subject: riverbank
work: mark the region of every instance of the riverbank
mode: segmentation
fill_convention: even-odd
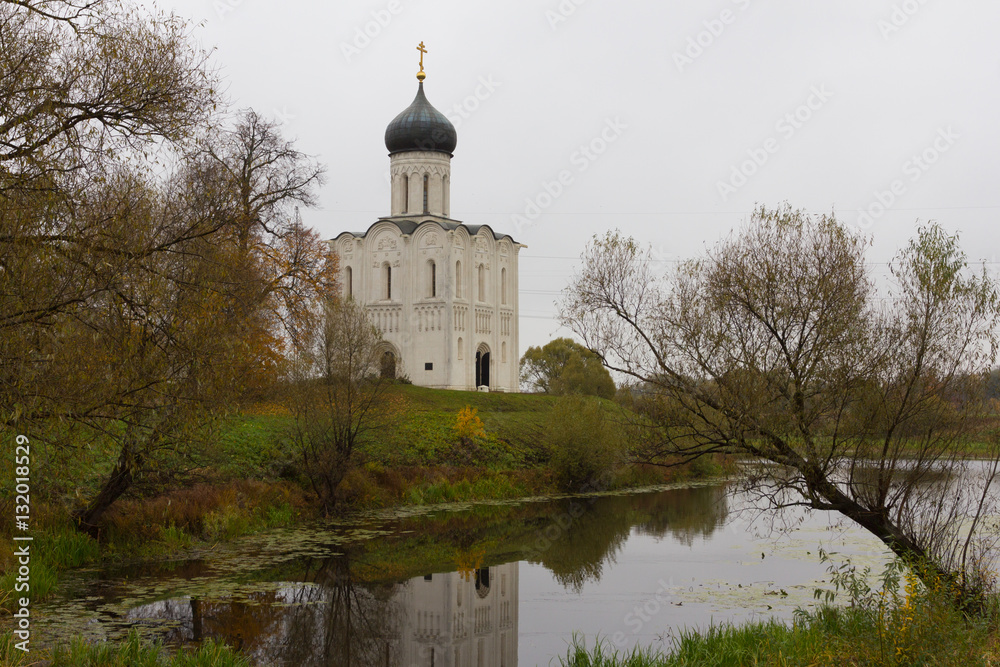
[[[926,599],[907,599],[886,606],[876,615],[854,607],[822,607],[819,611],[802,614],[793,625],[772,620],[735,626],[717,626],[703,632],[687,631],[680,634],[671,652],[650,648],[641,648],[628,652],[617,650],[605,640],[589,648],[577,640],[560,661],[562,667],[740,667],[752,665],[831,667],[870,665],[884,667],[901,667],[915,665],[933,665],[953,667],[1000,665],[1000,637],[996,629],[997,617],[968,619],[943,602]]]
[[[979,613],[966,613],[954,604],[960,592],[944,578],[932,575],[927,584],[899,559],[890,561],[876,578],[850,564],[830,567],[830,586],[822,590],[824,603],[810,610],[799,608],[790,624],[772,618],[738,625],[712,625],[706,629],[682,629],[666,649],[639,646],[631,651],[619,651],[611,642],[600,638],[590,647],[576,635],[560,663],[561,667],[738,667],[746,665],[808,665],[814,667],[839,667],[845,665],[873,665],[892,667],[915,665],[967,666],[1000,664],[1000,596],[993,592]]]
[[[295,420],[278,404],[259,403],[219,424],[213,443],[195,463],[170,474],[149,474],[106,514],[97,539],[76,531],[68,518],[81,499],[90,497],[114,463],[95,445],[70,458],[39,440],[34,451],[36,471],[51,470],[51,478],[39,478],[33,491],[32,524],[37,557],[33,559],[31,588],[34,600],[44,600],[57,589],[60,571],[97,563],[168,558],[254,533],[313,520],[322,516],[289,435]],[[399,384],[392,387],[387,400],[392,404],[393,425],[362,445],[341,485],[339,510],[343,513],[398,506],[549,495],[576,489],[567,487],[556,463],[558,446],[548,436],[559,424],[562,399],[541,395],[443,391]],[[633,466],[609,459],[597,482],[604,491],[718,475],[722,468],[713,461],[673,469]],[[0,539],[0,565],[7,574],[0,578],[0,602],[9,608],[14,585],[12,540]],[[469,406],[484,424],[481,435],[463,442],[454,430],[458,412]],[[609,401],[592,402],[606,418],[618,452],[627,448],[626,434],[611,423],[620,409]]]
[[[195,561],[235,538],[279,527],[293,528],[317,519],[320,512],[284,436],[291,417],[264,403],[226,422],[212,458],[172,485],[154,480],[120,503],[106,519],[99,541],[81,534],[61,520],[58,496],[36,506],[35,543],[40,559],[32,562],[32,590],[35,595],[58,590],[60,570],[98,563],[105,565],[140,560],[152,566]],[[559,442],[549,438],[553,430],[567,428],[560,400],[549,397],[442,392],[398,385],[392,395],[399,418],[376,442],[366,443],[343,485],[342,508],[346,514],[451,502],[453,506],[436,513],[452,516],[464,501],[562,495],[565,483],[558,466]],[[676,497],[671,502],[630,508],[607,505],[588,511],[580,525],[571,506],[559,515],[535,515],[527,503],[496,502],[477,506],[471,517],[457,516],[428,525],[407,526],[391,544],[381,537],[350,548],[335,565],[359,585],[384,592],[387,583],[460,568],[476,569],[520,560],[539,564],[568,584],[584,582],[588,572],[597,571],[637,524],[645,531],[673,531],[688,541],[713,532],[722,520],[712,511],[679,516]],[[777,647],[774,651],[751,654],[761,664],[911,664],[876,661],[874,653],[850,653],[854,644],[839,645],[837,637],[861,636],[859,626],[849,619],[840,625],[797,626],[783,629],[771,624],[742,626],[687,637],[696,655],[751,655],[739,647]],[[612,460],[595,485],[605,491],[701,477],[720,471],[718,464],[667,470],[623,465]],[[703,662],[661,662],[667,658],[650,654],[613,658],[581,648],[566,665],[707,664]],[[470,443],[459,442],[453,427],[459,409],[476,408],[484,424],[483,434]],[[985,634],[969,634],[961,645],[986,656],[994,639],[988,627]],[[788,647],[811,646],[816,642],[835,648],[834,653],[808,657],[805,647],[790,661]],[[304,581],[302,574],[281,572],[276,581]],[[705,489],[705,508],[719,506]],[[618,410],[613,404],[599,403],[610,416]],[[884,650],[888,629],[876,633]],[[576,542],[584,534],[597,545]],[[471,451],[479,465],[469,463]],[[489,517],[489,528],[479,524]],[[927,641],[940,641],[927,633]]]

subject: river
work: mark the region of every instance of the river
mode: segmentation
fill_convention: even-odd
[[[811,608],[817,588],[830,588],[820,550],[878,570],[887,553],[873,537],[824,513],[787,510],[776,525],[771,514],[757,515],[743,507],[746,498],[721,482],[683,488],[655,488],[638,492],[502,502],[465,503],[366,513],[349,518],[251,536],[173,561],[79,570],[64,575],[60,596],[33,609],[43,644],[79,634],[95,640],[117,639],[133,626],[172,645],[192,644],[210,636],[227,641],[261,665],[361,667],[507,667],[557,664],[575,633],[591,644],[598,635],[623,650],[638,644],[668,648],[679,629],[773,617],[791,619],[796,607]]]

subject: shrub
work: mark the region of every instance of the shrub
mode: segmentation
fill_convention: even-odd
[[[567,490],[578,491],[588,487],[605,487],[599,482],[617,467],[621,452],[621,432],[610,418],[599,400],[578,395],[561,397],[553,410],[543,438],[551,451],[551,465],[560,486]]]
[[[458,412],[454,428],[462,444],[469,445],[475,438],[484,438],[486,435],[484,424],[477,414],[478,410],[467,405]]]

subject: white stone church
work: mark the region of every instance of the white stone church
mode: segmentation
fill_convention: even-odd
[[[407,377],[416,385],[448,389],[510,391],[518,390],[518,252],[524,246],[485,225],[470,225],[450,217],[450,167],[457,140],[456,128],[424,96],[422,57],[415,100],[391,121],[384,134],[390,160],[391,188],[390,215],[378,219],[364,232],[344,232],[331,241],[340,258],[344,295],[362,302],[384,338],[384,349],[380,353],[383,376]]]

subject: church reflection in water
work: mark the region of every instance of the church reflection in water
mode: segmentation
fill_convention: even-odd
[[[212,637],[235,647],[260,665],[286,665],[356,667],[516,667],[518,649],[518,562],[508,563],[470,571],[431,574],[394,585],[369,585],[352,583],[345,564],[334,559],[325,562],[317,573],[317,584],[278,584],[232,601],[189,598],[166,600],[137,607],[127,612],[130,622],[159,624],[170,621],[165,641],[187,643]]]
[[[406,612],[401,639],[402,665],[431,665],[445,667],[509,667],[517,666],[518,607],[518,562],[475,570],[474,574],[456,572],[432,575],[408,581],[399,598]]]

